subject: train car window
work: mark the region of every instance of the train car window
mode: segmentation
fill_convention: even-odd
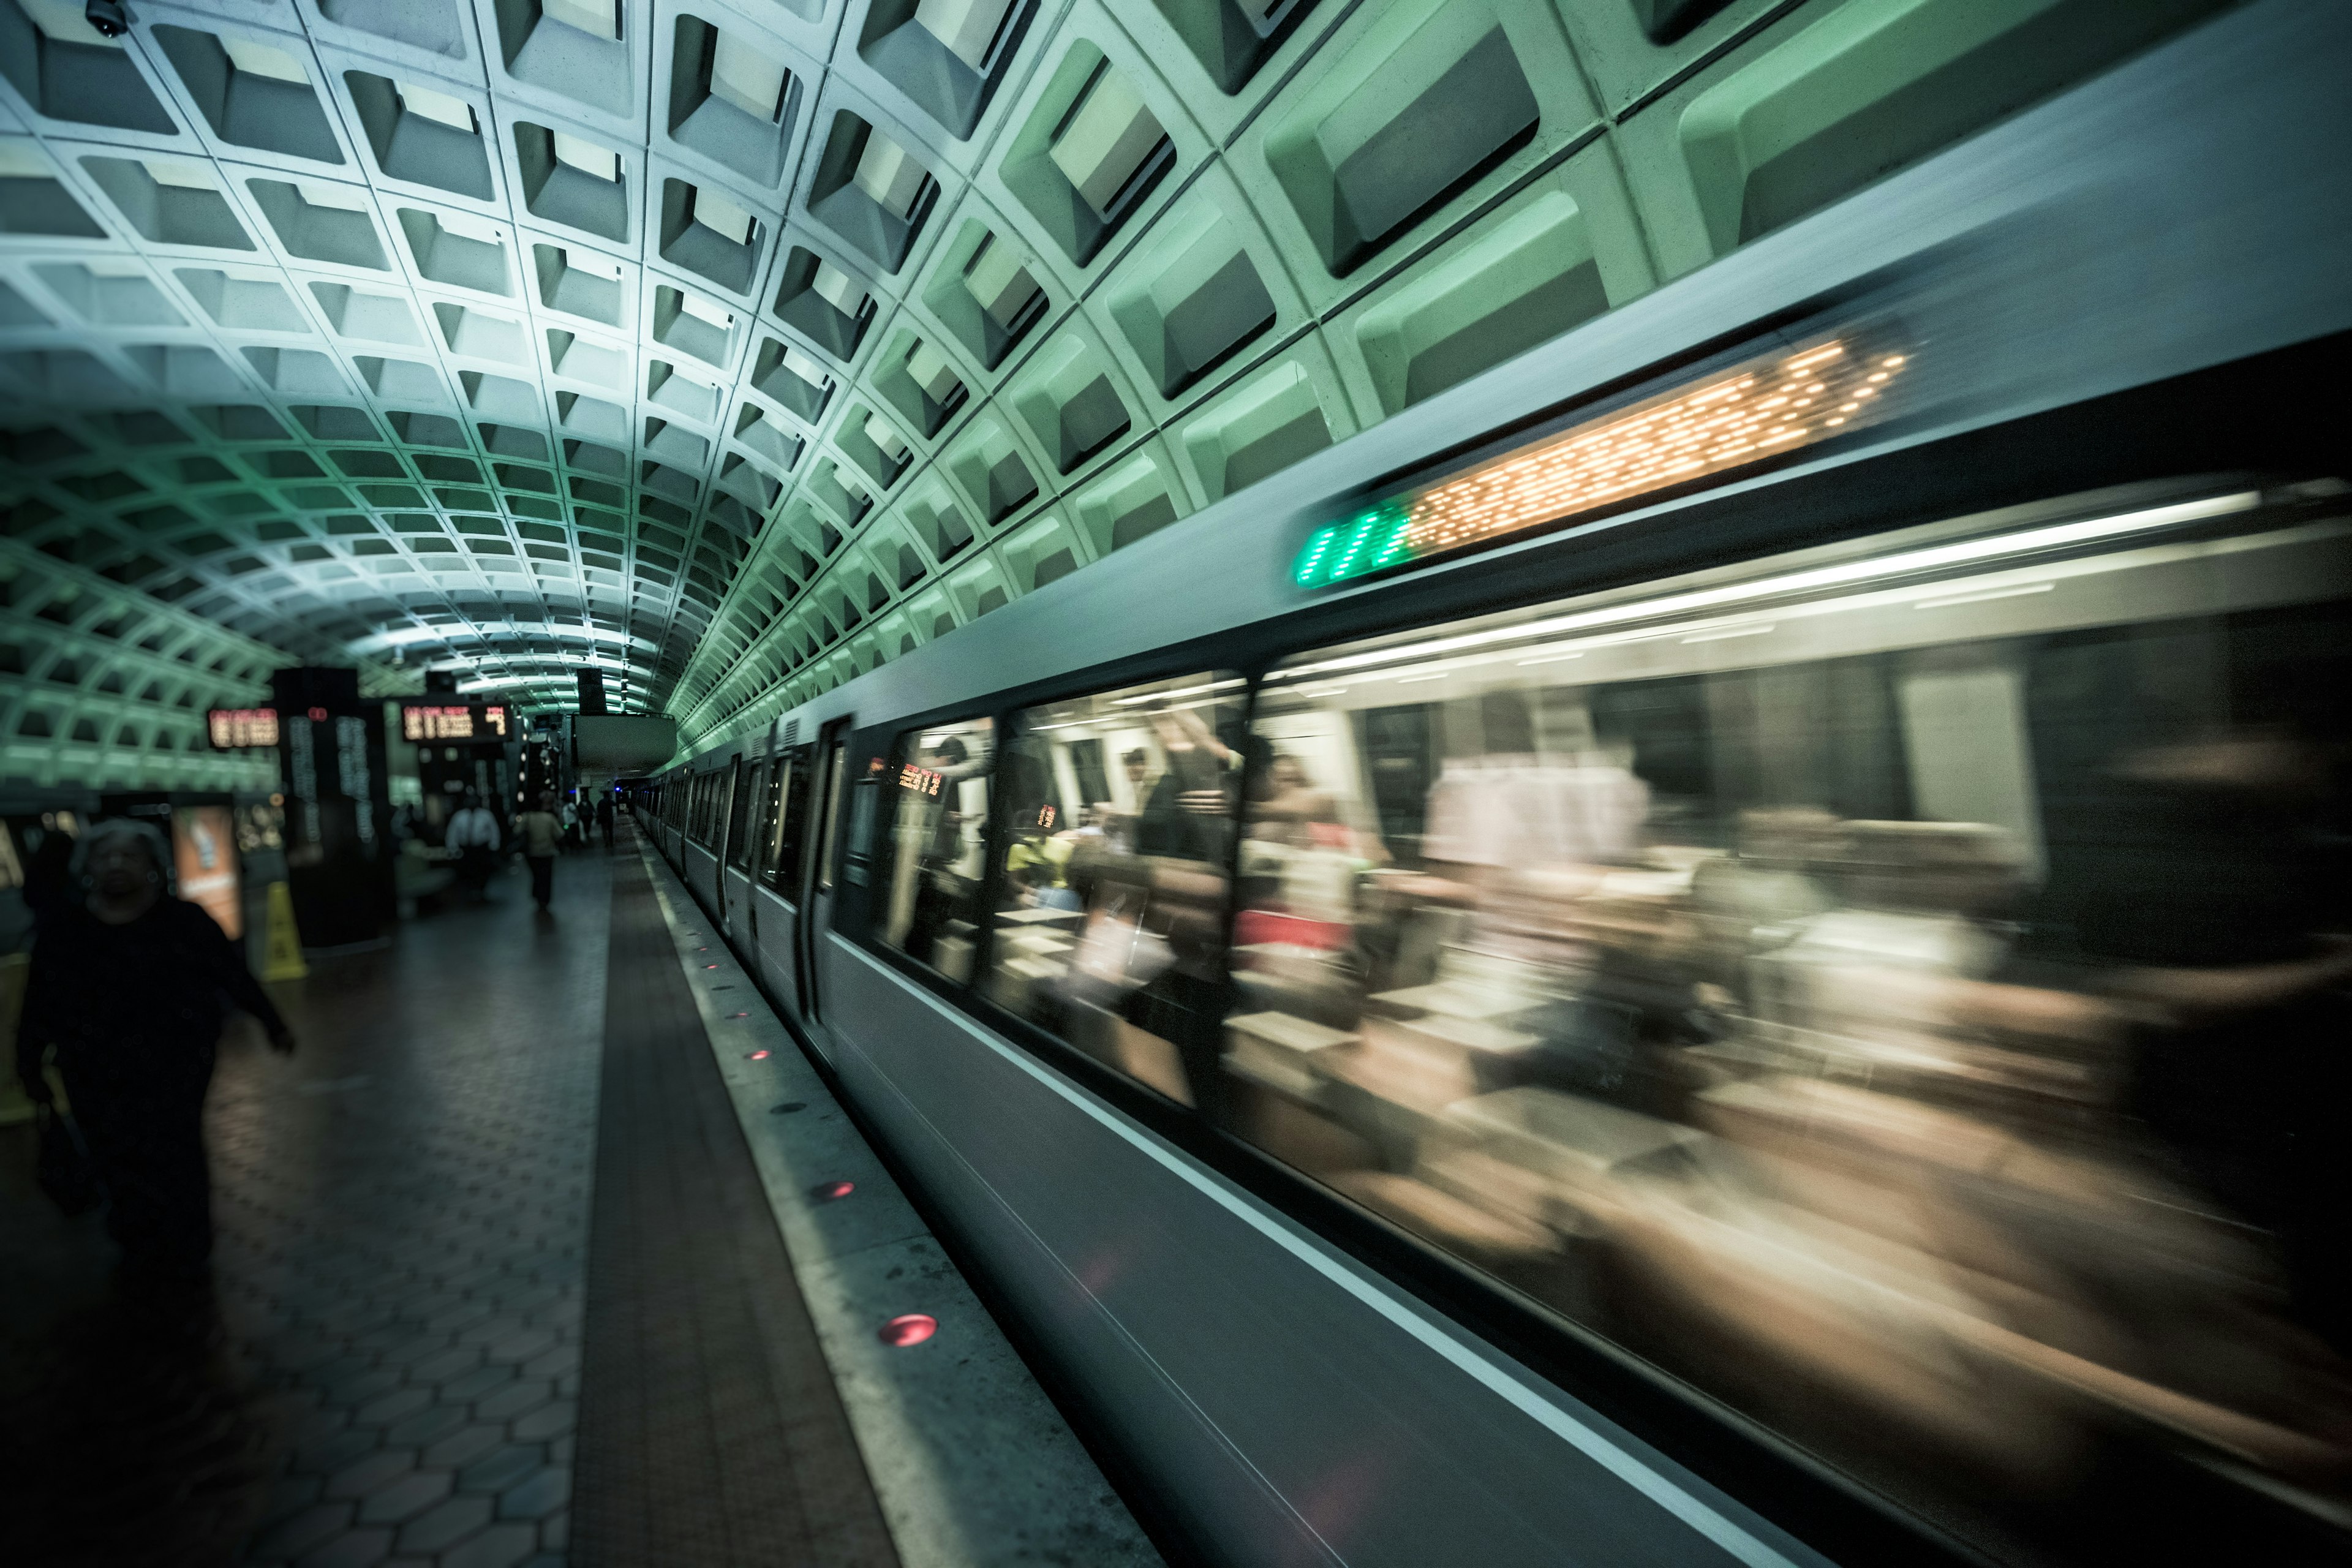
[[[739,759],[729,773],[730,800],[727,854],[730,864],[739,870],[750,871],[752,861],[753,839],[751,820],[756,781],[751,763]]]
[[[825,776],[819,784],[824,795],[819,863],[815,875],[819,891],[829,892],[833,889],[841,802],[846,784],[848,745],[845,741],[835,743]]]
[[[2246,1510],[2338,1506],[2293,1455],[2344,1452],[2347,1324],[2337,1204],[2291,1144],[2347,1148],[2337,1068],[2352,959],[2344,755],[2352,735],[2352,522],[2327,503],[2235,495],[2109,510],[2064,505],[1925,530],[1304,655],[1267,676],[1252,722],[1267,773],[1244,812],[1220,1112],[1258,1146],[1926,1512],[1991,1539],[2025,1477],[2052,1500],[2104,1478],[2200,1474]]]
[[[869,756],[864,772],[853,771],[846,782],[847,795],[837,798],[846,816],[842,877],[847,886],[864,888],[870,885],[872,864],[884,847],[877,842],[877,833],[894,820],[891,810],[877,808],[877,800],[884,806],[895,805],[895,800],[882,801],[881,787],[890,765],[885,756]]]
[[[1234,822],[1247,747],[1242,730],[1244,679],[1212,671],[1034,708],[1018,714],[998,773],[1005,855],[991,944],[990,998],[1108,1065],[1184,1103],[1194,1104],[1193,1077],[1213,1060],[1215,1030],[1223,1011],[1223,939]]]
[[[811,765],[814,749],[803,746],[796,749],[785,762],[787,783],[782,798],[770,873],[772,884],[790,900],[797,900],[802,883],[805,827],[814,781]]]
[[[990,772],[994,752],[994,721],[983,718],[900,732],[880,782],[886,786],[877,805],[877,826],[888,835],[881,855],[883,874],[876,885],[877,928],[881,941],[955,981],[969,980],[978,940],[979,905],[990,805]]]

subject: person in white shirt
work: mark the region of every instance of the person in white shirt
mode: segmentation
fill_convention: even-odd
[[[445,846],[457,856],[459,878],[478,900],[487,899],[488,885],[502,839],[497,818],[481,802],[476,792],[467,791],[461,809],[452,816],[445,832]]]

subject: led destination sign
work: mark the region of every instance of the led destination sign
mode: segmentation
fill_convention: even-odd
[[[207,734],[210,747],[222,750],[276,747],[279,742],[278,714],[275,709],[207,709]]]
[[[509,734],[507,708],[503,705],[402,705],[403,739],[411,742],[502,742]]]
[[[1301,587],[1325,586],[1512,536],[1571,516],[1731,470],[1829,438],[1874,418],[1906,363],[1907,355],[1841,337],[1763,358],[1582,424],[1424,488],[1392,497],[1312,534],[1293,564],[1293,580]]]

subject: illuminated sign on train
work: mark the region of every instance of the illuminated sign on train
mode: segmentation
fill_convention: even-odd
[[[1426,487],[1388,498],[1312,534],[1293,564],[1293,581],[1301,587],[1325,586],[1500,540],[1581,513],[1748,466],[1843,434],[1878,416],[1908,356],[1853,339],[1833,338],[1748,363],[1587,422]]]
[[[505,705],[402,705],[403,739],[411,742],[496,742],[506,740],[509,732],[508,713]]]

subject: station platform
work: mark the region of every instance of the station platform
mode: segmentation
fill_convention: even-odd
[[[497,881],[489,902],[404,923],[383,949],[314,962],[309,978],[272,987],[301,1044],[293,1058],[273,1058],[244,1019],[226,1037],[206,1116],[217,1236],[211,1305],[192,1310],[121,1299],[97,1215],[64,1220],[34,1190],[26,1128],[0,1145],[0,1251],[12,1259],[0,1326],[0,1557],[13,1564],[679,1564],[1157,1563],[1159,1555],[851,1121],[658,859],[640,852],[625,822],[619,847],[565,856],[550,914],[533,909],[520,868]]]

